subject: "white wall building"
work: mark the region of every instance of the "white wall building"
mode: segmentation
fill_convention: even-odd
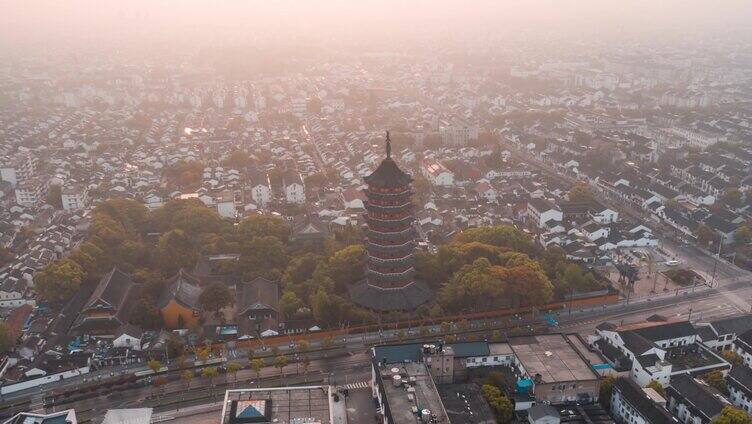
[[[446,123],[439,128],[439,132],[443,144],[447,146],[467,146],[470,141],[478,140],[479,128],[477,124],[470,124],[458,120],[452,123]]]
[[[442,163],[435,159],[431,158],[425,158],[421,164],[421,171],[425,178],[428,179],[431,184],[436,186],[449,187],[454,185],[454,174],[445,167]]]
[[[88,202],[88,188],[84,186],[73,186],[69,187],[64,187],[61,191],[61,201],[63,209],[67,211],[84,209]]]

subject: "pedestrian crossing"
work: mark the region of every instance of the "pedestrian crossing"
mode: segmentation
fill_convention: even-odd
[[[361,389],[370,388],[370,382],[368,381],[360,381],[362,382],[357,382],[351,383],[341,386],[338,387],[339,391],[344,389],[349,390],[354,390]]]

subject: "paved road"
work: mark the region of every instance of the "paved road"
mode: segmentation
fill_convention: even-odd
[[[585,335],[592,334],[595,326],[604,321],[623,323],[641,321],[653,314],[661,314],[670,318],[689,319],[693,321],[708,320],[746,313],[750,309],[725,301],[729,293],[741,299],[752,297],[752,286],[747,278],[741,280],[727,281],[720,287],[713,288],[701,286],[679,292],[660,294],[648,297],[626,300],[610,305],[558,312],[559,326],[551,331],[576,332]],[[280,371],[272,367],[265,368],[261,374],[261,380],[249,369],[240,370],[236,376],[221,376],[211,381],[198,376],[191,381],[189,390],[185,382],[180,380],[177,374],[172,375],[167,383],[159,389],[160,399],[154,398],[156,388],[152,386],[122,391],[105,396],[65,405],[60,407],[75,407],[90,414],[97,414],[107,409],[149,404],[157,407],[157,411],[174,408],[176,404],[164,409],[159,404],[180,401],[180,407],[216,402],[221,393],[228,387],[248,386],[260,381],[264,384],[283,384],[295,381],[293,376],[299,376],[303,371],[299,364],[293,363],[282,369],[286,379],[280,380]],[[344,339],[344,345],[325,353],[311,352],[310,356],[327,355],[311,361],[308,373],[309,379],[343,386],[363,375],[369,365],[366,346],[394,339],[396,330],[386,330],[381,333],[348,336]],[[459,330],[460,336],[468,331],[477,331],[481,338],[491,336],[492,328],[483,326],[506,325],[509,321],[499,320],[488,322],[469,322],[467,330]],[[518,327],[525,327],[531,323],[539,323],[541,318],[525,317],[520,321],[511,321]],[[42,410],[42,395],[38,394],[32,397],[31,410]],[[438,326],[431,326],[425,338],[436,338],[441,330]],[[411,329],[409,338],[419,339],[418,329]],[[244,356],[240,356],[238,362],[245,364]],[[311,349],[316,349],[318,343],[313,341]]]

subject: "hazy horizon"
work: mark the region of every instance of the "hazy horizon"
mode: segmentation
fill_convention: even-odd
[[[681,0],[616,2],[587,0],[563,1],[483,1],[471,2],[422,0],[409,2],[352,1],[334,0],[311,2],[280,1],[271,3],[267,2],[222,0],[210,3],[197,0],[132,1],[128,2],[80,0],[63,1],[6,2],[0,24],[0,47],[4,51],[31,48],[47,49],[136,48],[158,45],[191,45],[216,42],[241,44],[268,43],[294,44],[323,39],[345,44],[396,45],[401,42],[441,40],[460,40],[470,37],[502,37],[507,40],[526,40],[551,37],[607,41],[637,37],[659,42],[665,40],[682,41],[727,34],[742,37],[752,34],[749,23],[752,13],[751,3],[739,0],[715,2]]]

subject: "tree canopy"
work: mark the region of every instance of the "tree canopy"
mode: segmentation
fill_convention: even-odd
[[[218,283],[213,283],[205,288],[200,295],[199,302],[204,309],[215,313],[225,307],[230,305],[233,301],[232,293],[228,287],[223,283],[217,282]]]
[[[725,406],[719,415],[711,421],[711,424],[752,424],[752,418],[744,411],[740,409],[729,406]]]
[[[571,202],[591,202],[595,199],[593,194],[587,184],[583,183],[578,183],[569,190],[568,197]]]
[[[534,244],[532,240],[528,235],[513,227],[504,225],[498,226],[470,228],[457,235],[454,241],[462,243],[466,243],[475,241],[494,246],[525,253],[533,253],[534,249]]]
[[[59,302],[67,299],[78,291],[85,277],[85,272],[77,263],[70,259],[64,259],[59,261],[53,262],[34,275],[34,288],[41,299],[51,302]]]
[[[315,318],[322,326],[335,327],[348,322],[377,322],[376,315],[349,301],[349,289],[364,278],[366,254],[362,244],[363,236],[354,226],[351,234],[328,239],[323,248],[301,249],[288,241],[291,226],[283,217],[268,215],[253,215],[234,225],[197,200],[172,200],[152,212],[134,200],[114,199],[99,204],[92,212],[92,224],[89,238],[65,259],[53,263],[35,276],[35,284],[43,300],[64,301],[77,291],[81,284],[94,284],[115,265],[140,283],[140,294],[129,318],[130,322],[145,328],[159,328],[162,324],[156,304],[166,281],[181,269],[191,270],[203,255],[229,253],[238,254],[240,259],[220,264],[220,273],[239,277],[246,282],[260,276],[279,282],[283,288],[279,308],[289,318]],[[568,295],[573,288],[579,292],[600,288],[596,273],[569,262],[562,248],[553,246],[544,250],[537,247],[530,236],[514,227],[501,225],[466,229],[435,251],[415,251],[416,278],[425,282],[436,294],[436,300],[422,306],[418,312],[419,316],[439,316],[446,312],[490,309],[521,305],[538,305],[550,302],[553,297]],[[233,298],[227,287],[211,285],[204,288],[200,301],[207,311],[217,311],[231,303]],[[401,319],[401,313],[392,313],[389,319]]]
[[[11,330],[8,326],[6,322],[0,320],[0,352],[5,352],[11,350],[16,344],[16,340]]]

